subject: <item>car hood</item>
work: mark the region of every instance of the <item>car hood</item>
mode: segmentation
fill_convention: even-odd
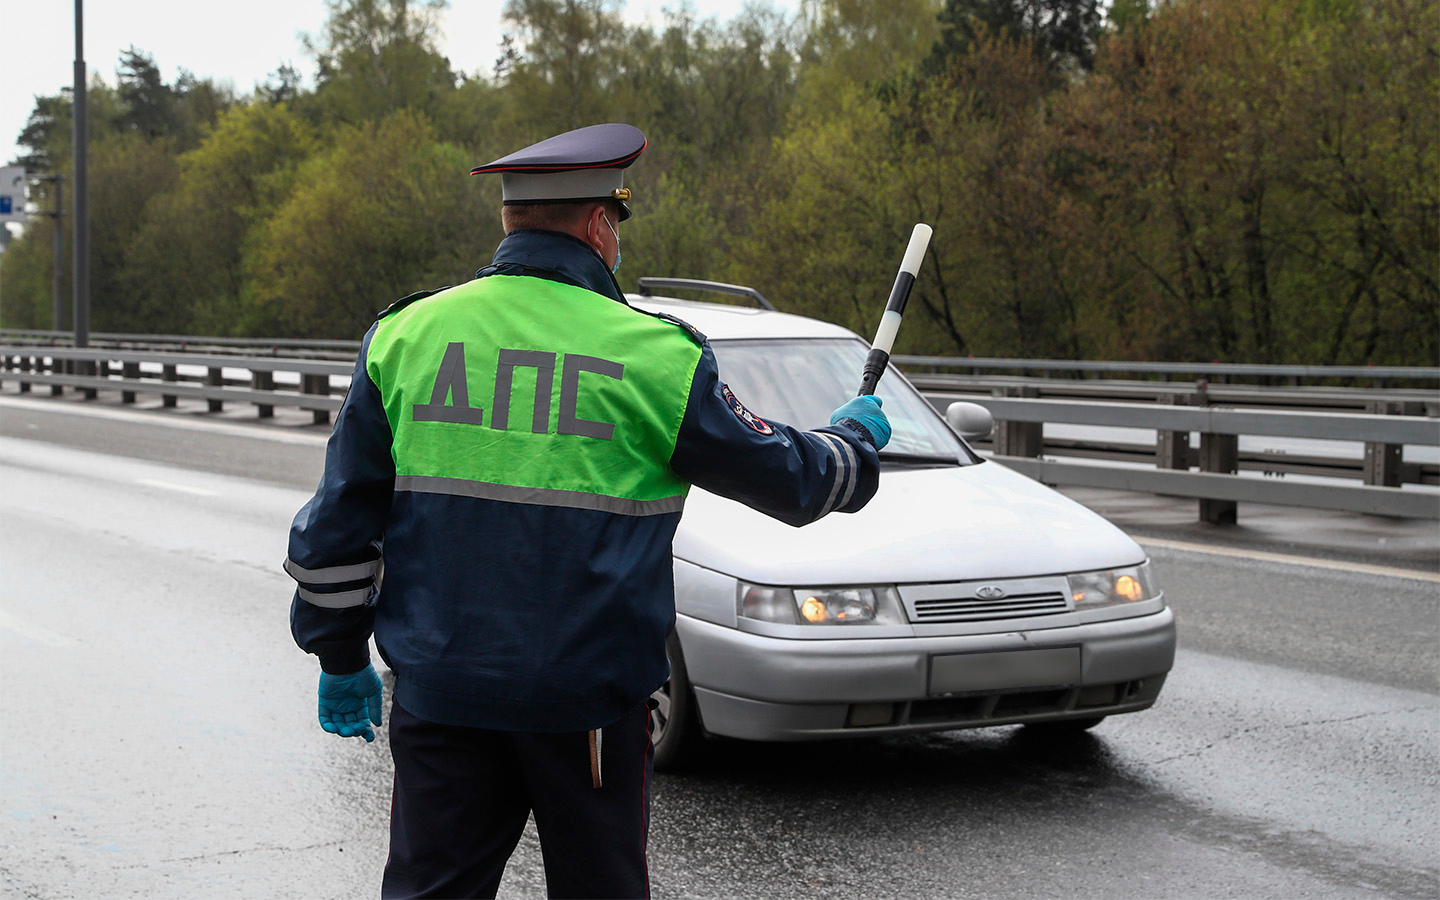
[[[974,465],[925,468],[885,468],[876,496],[857,514],[835,514],[798,529],[698,488],[691,491],[673,547],[677,558],[751,582],[774,585],[919,583],[1015,578],[1134,565],[1147,557],[1137,544],[1105,519],[1049,488],[991,461]]]

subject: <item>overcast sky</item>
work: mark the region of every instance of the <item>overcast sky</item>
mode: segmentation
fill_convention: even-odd
[[[219,5],[186,0],[91,0],[84,4],[84,55],[88,74],[99,73],[113,85],[120,52],[132,45],[154,57],[167,83],[172,83],[182,67],[200,77],[229,82],[237,93],[246,93],[287,61],[308,78],[313,71],[313,61],[302,50],[300,35],[319,32],[325,17],[324,0],[257,0]],[[51,95],[72,84],[75,53],[74,3],[70,0],[29,3],[7,0],[0,7],[5,36],[5,58],[0,93],[0,162],[8,163],[20,153],[14,141],[23,128],[38,96]],[[452,0],[441,21],[444,34],[441,49],[455,68],[468,73],[489,72],[498,54],[502,0]],[[728,20],[742,8],[742,0],[701,0],[693,5],[703,15]],[[628,0],[626,16],[636,23],[664,8],[678,6],[676,0]],[[799,4],[782,0],[774,5],[789,8]]]

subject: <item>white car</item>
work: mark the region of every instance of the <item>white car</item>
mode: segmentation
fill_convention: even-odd
[[[1090,728],[1108,716],[1153,706],[1173,663],[1177,629],[1142,548],[1101,516],[1024,476],[976,454],[955,431],[983,437],[993,426],[988,412],[973,404],[953,404],[943,419],[893,366],[877,389],[893,428],[876,496],[859,514],[836,514],[797,529],[729,500],[692,488],[674,544],[677,621],[669,642],[672,672],[652,716],[656,766],[671,769],[690,758],[706,734],[753,740],[805,740],[1016,724],[1070,730]],[[629,295],[632,305],[681,317],[709,338],[723,379],[755,414],[806,429],[828,424],[830,412],[855,394],[869,344],[846,328],[764,309]]]

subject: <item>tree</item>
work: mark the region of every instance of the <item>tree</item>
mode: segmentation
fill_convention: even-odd
[[[1044,66],[1015,42],[991,38],[956,63],[943,81],[913,84],[909,90],[878,93],[853,85],[835,112],[802,120],[776,149],[773,167],[767,172],[761,217],[766,225],[741,245],[736,267],[760,271],[786,307],[839,322],[863,333],[873,327],[876,301],[888,287],[897,257],[915,221],[931,224],[937,233],[913,296],[902,347],[911,351],[991,354],[1071,355],[1075,301],[1068,278],[1069,254],[1051,228],[1058,199],[1046,179],[1047,138],[1041,102],[1049,84]]]
[[[69,134],[72,126],[71,110],[72,102],[66,94],[35,97],[35,105],[15,143],[26,151],[12,162],[23,167],[30,172],[53,172],[55,164],[54,154],[59,144],[63,143],[64,152],[68,157],[69,141],[60,136]]]
[[[660,34],[639,28],[631,34],[618,75],[617,90],[646,125],[651,146],[634,171],[633,180],[647,216],[651,197],[666,204],[686,197],[696,212],[694,219],[676,218],[671,228],[695,227],[688,236],[667,232],[667,258],[689,275],[709,275],[709,267],[723,257],[727,235],[742,231],[753,208],[753,176],[788,123],[797,90],[796,40],[792,20],[774,9],[754,7],[724,26],[712,20],[699,20],[685,11],[667,15]],[[698,256],[673,254],[681,244],[696,248],[713,239],[715,251]],[[718,218],[719,231],[711,231],[711,217]],[[637,221],[635,228],[645,229],[649,226]]]
[[[1077,95],[1062,124],[1085,171],[1078,180],[1092,212],[1097,249],[1120,261],[1112,273],[1111,309],[1095,319],[1134,323],[1138,313],[1147,321],[1157,357],[1317,363],[1423,361],[1437,356],[1436,225],[1436,165],[1435,54],[1437,25],[1410,0],[1390,0],[1366,7],[1293,0],[1279,4],[1240,0],[1208,0],[1166,10],[1126,33],[1102,57],[1095,80]]]
[[[903,77],[923,61],[941,35],[941,0],[897,0],[884,4],[858,0],[806,0],[802,7],[805,104],[812,110],[843,94],[845,87],[856,85],[879,87]]]
[[[118,93],[122,109],[121,119],[116,123],[122,129],[135,131],[144,137],[151,138],[172,134],[176,129],[176,91],[165,83],[152,56],[132,46],[122,52],[118,69]]]
[[[283,201],[249,245],[246,260],[250,288],[244,328],[246,333],[286,336],[355,338],[363,334],[379,310],[404,294],[468,280],[488,259],[489,248],[499,241],[498,184],[487,203],[477,197],[485,188],[465,174],[472,163],[460,148],[435,142],[430,125],[418,114],[401,111],[378,122],[341,128],[332,147],[308,160],[296,174]]]
[[[304,38],[305,48],[316,56],[318,66],[316,100],[322,115],[330,122],[357,123],[407,109],[435,115],[447,93],[454,89],[456,79],[446,58],[436,50],[438,12],[446,6],[445,0],[325,0],[329,14],[321,34]]]
[[[52,328],[53,228],[28,228],[22,237],[10,241],[0,258],[0,327],[23,329],[48,329]]]
[[[301,73],[288,62],[281,64],[274,72],[270,73],[266,80],[256,87],[256,100],[272,104],[293,102],[301,93],[302,79]]]
[[[538,140],[552,133],[625,117],[615,114],[619,105],[611,91],[615,66],[622,60],[626,33],[617,0],[506,0],[502,20],[511,30],[511,42],[520,44],[519,56],[510,60],[504,83],[510,102],[510,133],[523,140],[528,137]]]
[[[317,142],[311,128],[283,105],[258,103],[230,108],[201,146],[179,157],[180,179],[175,189],[151,200],[129,260],[132,289],[158,320],[168,323],[167,331],[200,334],[235,334],[243,326],[246,291],[246,252],[258,229],[285,199],[296,170],[315,151]]]
[[[99,136],[92,143],[89,156],[91,233],[90,244],[91,320],[94,331],[143,332],[166,325],[165,306],[156,307],[138,287],[129,266],[148,202],[174,187],[179,172],[169,141],[150,140],[132,131]]]
[[[1095,45],[1103,24],[1099,0],[946,0],[939,17],[941,36],[926,64],[927,71],[932,74],[943,72],[950,61],[969,52],[986,36],[1003,36],[1027,46],[1053,72],[1060,74],[1089,71],[1093,66]]]

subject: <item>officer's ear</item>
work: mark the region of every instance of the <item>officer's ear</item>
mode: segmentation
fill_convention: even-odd
[[[590,206],[588,212],[585,213],[585,240],[595,252],[603,256],[602,243],[603,238],[599,235],[605,228],[605,223],[600,222],[600,215],[603,211],[603,207],[598,202],[594,206]]]
[[[585,238],[595,251],[603,258],[605,254],[604,246],[608,229],[604,222],[604,217],[608,215],[605,204],[598,203],[591,207],[585,221]]]

